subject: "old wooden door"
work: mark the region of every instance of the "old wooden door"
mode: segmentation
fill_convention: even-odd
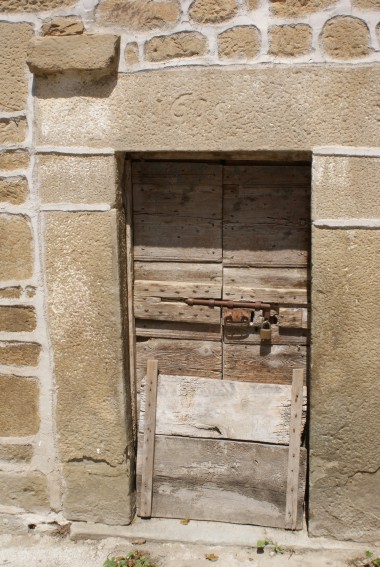
[[[148,359],[158,359],[159,371],[154,448],[152,516],[204,519],[282,527],[289,527],[285,517],[288,482],[292,370],[306,367],[308,334],[308,290],[310,169],[308,165],[234,164],[151,161],[132,162],[134,287],[134,311],[136,335],[136,364],[139,414],[138,491],[141,485],[145,401],[143,384]],[[226,309],[204,305],[186,305],[186,298],[219,299],[270,303],[270,311],[265,313],[271,327],[271,339],[263,341],[260,335],[263,311],[251,309],[248,326],[228,325]],[[301,528],[305,485],[306,451],[301,448],[296,517],[292,527]],[[304,398],[303,423],[307,406]]]

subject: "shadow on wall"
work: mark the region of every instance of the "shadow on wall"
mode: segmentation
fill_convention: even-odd
[[[85,72],[66,72],[63,74],[59,74],[42,77],[34,77],[33,96],[42,99],[59,98],[71,98],[75,96],[98,98],[108,98],[112,93],[117,83],[117,74],[100,78]]]

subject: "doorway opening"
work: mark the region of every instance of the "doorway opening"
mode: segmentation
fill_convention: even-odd
[[[139,506],[144,490],[144,425],[148,410],[146,386],[147,361],[158,360],[158,381],[155,401],[154,456],[151,473],[150,516],[210,520],[278,527],[302,528],[307,466],[306,433],[310,311],[310,214],[311,168],[309,161],[283,161],[228,159],[192,159],[141,156],[127,159],[127,207],[129,211],[128,240],[129,253],[130,349],[136,388],[135,408],[138,436],[138,514],[147,515]],[[289,447],[292,437],[292,391],[295,371],[302,371],[301,395],[300,442],[295,511],[290,525],[286,515],[289,504]]]

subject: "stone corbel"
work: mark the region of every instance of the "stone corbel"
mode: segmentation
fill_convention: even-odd
[[[120,47],[120,36],[105,34],[103,35],[87,35],[56,37],[52,36],[44,37],[35,37],[30,40],[27,57],[27,63],[31,72],[38,76],[45,76],[60,73],[78,72],[97,77],[113,75],[117,73]]]

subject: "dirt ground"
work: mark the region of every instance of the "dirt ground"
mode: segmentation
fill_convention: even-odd
[[[273,550],[265,549],[264,554],[258,554],[255,547],[217,546],[190,543],[160,543],[148,541],[144,544],[137,545],[118,538],[109,538],[99,541],[72,541],[66,538],[35,534],[18,536],[4,535],[0,536],[0,567],[102,567],[107,557],[124,555],[133,549],[138,549],[150,555],[157,567],[188,567],[197,566],[235,567],[347,567],[350,560],[365,556],[366,546],[361,549],[346,549],[292,550],[287,548],[283,554],[274,554]],[[214,563],[205,557],[210,554],[215,554]]]

